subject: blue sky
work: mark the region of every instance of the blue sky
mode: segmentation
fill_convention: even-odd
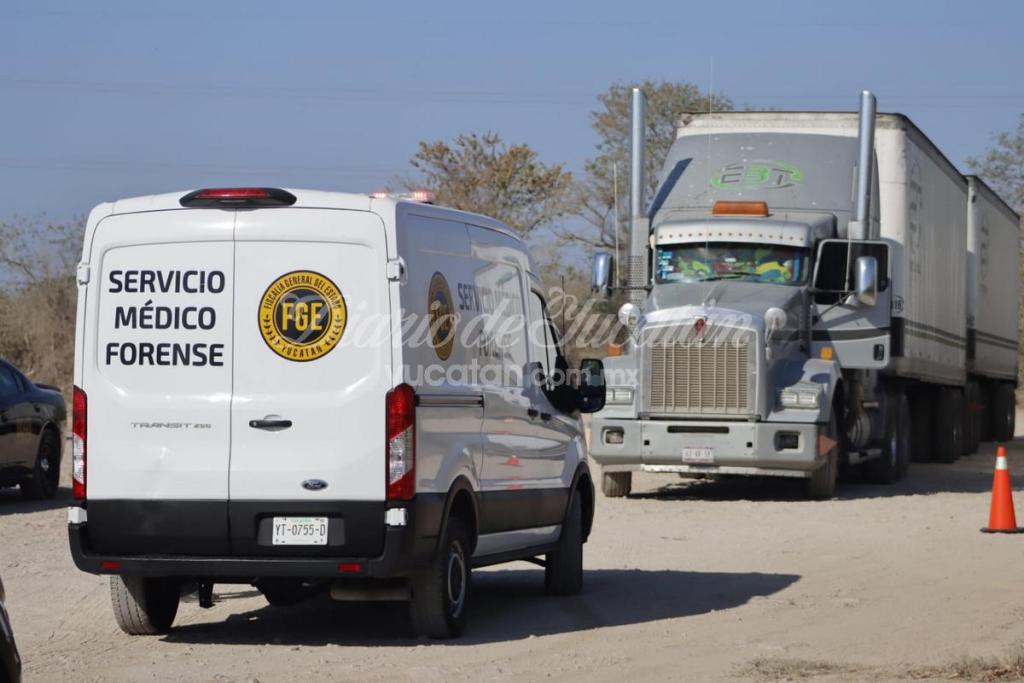
[[[577,171],[596,143],[587,118],[597,95],[612,82],[647,78],[692,81],[706,89],[713,76],[714,89],[740,105],[789,109],[854,109],[860,88],[876,90],[880,110],[906,112],[962,169],[965,157],[985,151],[994,132],[1013,128],[1024,107],[1024,58],[1019,47],[1024,3],[1012,1],[764,2],[468,2],[366,3],[344,2],[64,2],[0,0],[0,217],[46,213],[55,219],[85,213],[98,202],[120,197],[212,185],[251,184],[370,191],[406,171],[418,141],[451,137],[460,132],[495,130],[510,142],[529,142],[548,161],[563,161]]]

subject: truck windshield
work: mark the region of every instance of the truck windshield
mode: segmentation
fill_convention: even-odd
[[[785,245],[720,242],[658,245],[656,264],[656,282],[660,284],[678,282],[698,282],[714,280],[735,280],[788,285],[800,285],[806,280],[808,249]]]

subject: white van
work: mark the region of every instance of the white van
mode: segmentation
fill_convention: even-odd
[[[213,582],[254,584],[272,604],[284,604],[324,590],[338,600],[408,599],[414,628],[431,637],[457,636],[464,627],[471,567],[525,559],[543,564],[549,593],[576,593],[582,585],[582,549],[593,519],[594,495],[580,415],[604,405],[604,381],[600,361],[584,360],[578,372],[569,373],[525,246],[505,225],[487,218],[422,203],[361,195],[262,188],[231,188],[142,197],[101,204],[89,216],[78,274],[78,292],[73,419],[73,486],[78,505],[69,510],[69,539],[74,562],[83,571],[109,575],[116,621],[129,634],[154,634],[170,629],[183,591],[198,590],[200,604],[210,606]]]

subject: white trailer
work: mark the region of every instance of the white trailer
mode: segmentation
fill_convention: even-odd
[[[1020,217],[977,176],[968,176],[969,197],[968,206],[967,289],[967,368],[970,379],[967,391],[969,407],[980,412],[980,438],[1010,439],[1013,434],[1014,393],[1012,383],[1016,382],[1018,370]]]

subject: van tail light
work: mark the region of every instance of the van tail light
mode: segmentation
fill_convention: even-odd
[[[284,190],[276,188],[208,188],[194,191],[182,197],[179,202],[183,207],[196,208],[212,207],[217,208],[290,206],[296,202],[296,196]]]
[[[73,443],[72,458],[73,497],[77,500],[84,500],[86,496],[86,464],[87,442],[87,397],[83,390],[76,386],[73,389],[72,416],[72,439]]]
[[[409,384],[401,384],[388,392],[386,398],[386,441],[387,463],[387,500],[409,500],[415,495],[415,413],[416,395],[414,390]]]

